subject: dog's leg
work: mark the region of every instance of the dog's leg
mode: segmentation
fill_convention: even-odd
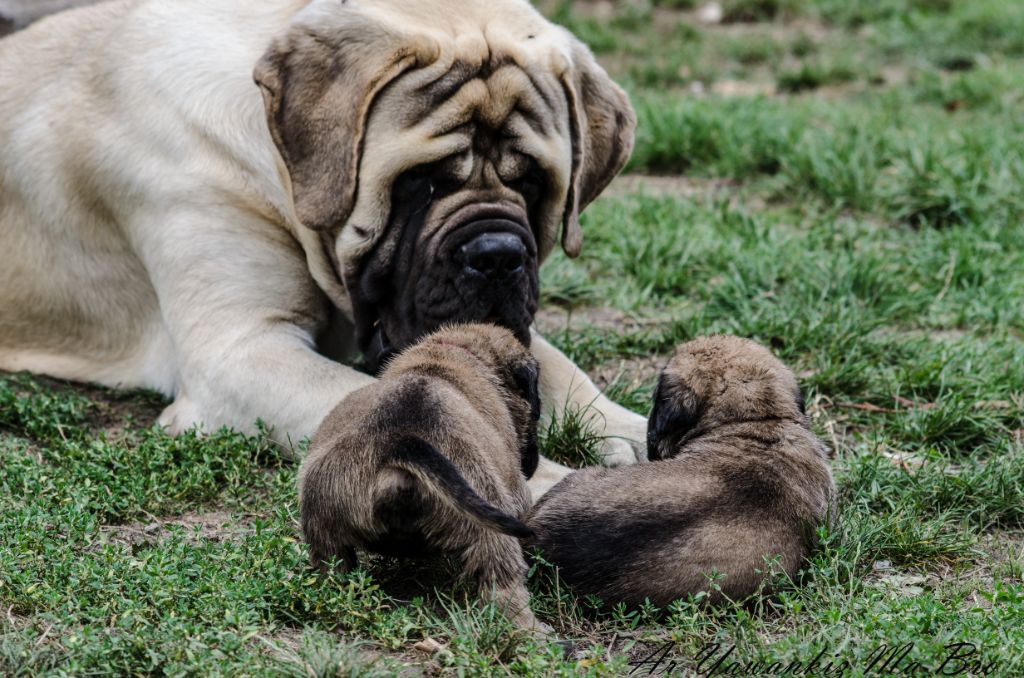
[[[529,606],[529,595],[525,583],[527,568],[520,545],[515,538],[479,530],[472,530],[472,537],[462,557],[466,574],[476,580],[482,598],[493,601],[517,627],[527,630],[547,633],[551,631],[550,627],[537,620]]]
[[[191,360],[191,368],[181,375],[182,385],[175,400],[162,414],[159,421],[173,436],[193,427],[208,431],[226,427],[249,433],[255,432],[257,421],[263,421],[271,431],[271,438],[287,448],[312,435],[329,411],[355,389],[372,382],[373,378],[320,356],[311,348],[312,341],[296,337],[300,328],[259,324],[251,328],[253,336],[245,340],[235,337],[211,338],[211,341],[223,341],[231,355],[220,361],[206,360],[215,356],[199,356]]]
[[[540,387],[542,404],[549,417],[552,412],[559,414],[566,409],[577,409],[589,418],[590,423],[598,433],[604,436],[602,451],[605,466],[627,465],[647,460],[646,445],[647,422],[645,418],[613,402],[602,394],[586,374],[561,352],[534,331],[532,335],[531,350],[540,363]]]
[[[541,457],[535,472],[528,481],[532,502],[535,502],[555,485],[568,475],[573,472],[573,469],[557,463],[544,457]]]
[[[358,557],[355,549],[347,546],[346,546],[341,549],[341,562],[345,572],[350,572],[358,567]]]
[[[352,391],[372,382],[373,378],[317,354],[313,338],[326,316],[327,301],[311,279],[302,249],[279,227],[245,214],[216,215],[213,207],[208,215],[175,214],[137,234],[145,239],[140,250],[155,287],[164,324],[172,341],[177,376],[176,399],[160,419],[174,434],[195,425],[211,431],[225,426],[249,433],[259,419],[272,429],[273,439],[287,446],[313,434],[325,415]]]

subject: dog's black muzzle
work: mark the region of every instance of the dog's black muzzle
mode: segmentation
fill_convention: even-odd
[[[488,322],[506,327],[527,346],[530,340],[529,329],[536,311],[539,293],[537,244],[529,226],[501,214],[488,214],[446,229],[437,246],[418,248],[415,257],[426,257],[410,266],[415,276],[415,283],[397,286],[400,298],[379,307],[380,319],[364,350],[368,367],[375,372],[388,356],[403,349],[428,333],[446,324],[465,322]]]

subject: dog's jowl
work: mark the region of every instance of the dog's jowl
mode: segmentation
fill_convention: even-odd
[[[525,581],[526,567],[518,539],[531,533],[520,520],[531,504],[526,480],[537,468],[538,368],[535,359],[507,329],[485,325],[465,325],[440,330],[391,360],[379,381],[354,393],[328,416],[315,437],[300,472],[301,522],[314,565],[335,557],[348,567],[356,565],[356,548],[397,556],[419,556],[442,553],[460,557],[466,576],[476,580],[483,595],[492,596],[523,628],[539,627],[529,608]]]
[[[649,453],[652,463],[617,469],[581,471],[568,476],[539,501],[527,522],[537,533],[533,542],[558,569],[560,577],[580,593],[595,594],[608,603],[622,601],[636,606],[648,598],[660,607],[694,592],[707,591],[711,600],[744,598],[759,589],[773,570],[794,576],[813,545],[816,528],[826,520],[835,490],[824,444],[810,431],[801,394],[794,375],[764,347],[743,338],[716,336],[694,340],[680,347],[660,378],[649,422]]]

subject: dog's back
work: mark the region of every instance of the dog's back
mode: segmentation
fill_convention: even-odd
[[[274,204],[288,204],[280,183],[259,89],[252,82],[253,65],[303,0],[275,0],[264,3],[143,0],[111,0],[51,15],[0,41],[0,369],[32,371],[115,386],[141,386],[173,394],[177,367],[169,358],[171,342],[152,281],[154,262],[144,259],[159,248],[153,236],[171,231],[164,219],[181,204],[205,205],[213,222],[227,195],[242,196],[258,213],[270,195]],[[230,148],[237,157],[210,156]]]
[[[338,534],[347,534],[346,546],[397,556],[422,556],[444,551],[450,536],[447,527],[463,518],[509,534],[525,537],[526,527],[500,509],[519,515],[527,503],[521,496],[522,506],[506,506],[505,493],[522,494],[525,481],[496,493],[493,480],[503,472],[496,457],[509,451],[502,450],[500,424],[482,416],[461,392],[443,379],[416,374],[405,374],[366,386],[341,403],[327,418],[314,440],[300,476],[303,527],[311,544],[332,542]],[[479,441],[495,441],[493,458]],[[325,482],[312,476],[342,478],[336,482]],[[342,548],[326,549],[340,554]]]
[[[539,625],[529,609],[525,582],[526,567],[518,540],[532,533],[519,519],[530,505],[526,478],[536,466],[537,362],[508,330],[485,324],[443,328],[391,360],[379,381],[354,392],[329,414],[315,437],[300,471],[300,499],[302,526],[314,565],[338,557],[348,568],[357,565],[356,548],[403,557],[443,552],[461,558],[465,573],[477,580],[483,595],[496,599],[520,625],[532,629]]]
[[[757,591],[772,570],[794,576],[812,547],[816,528],[826,520],[834,488],[824,446],[808,428],[795,377],[762,346],[732,337],[711,337],[684,345],[663,373],[651,417],[649,451],[659,461],[618,469],[580,471],[566,478],[539,501],[527,521],[536,534],[532,543],[559,569],[560,577],[580,593],[597,595],[605,601],[640,605],[646,598],[662,607],[674,600],[704,591],[712,601],[743,598]],[[711,583],[716,572],[724,577]]]
[[[757,590],[771,566],[765,558],[780,557],[775,568],[793,577],[812,546],[815,526],[824,521],[830,499],[831,476],[823,460],[818,462],[813,436],[793,425],[765,427],[766,435],[774,427],[781,441],[755,453],[749,439],[725,431],[678,458],[616,469],[588,469],[572,474],[547,493],[533,509],[527,521],[537,536],[530,543],[542,551],[545,559],[557,565],[560,577],[581,594],[593,594],[607,601],[639,605],[647,598],[660,607],[689,594],[707,591],[712,601],[743,598]],[[721,592],[710,586],[714,572],[725,576],[717,582]]]

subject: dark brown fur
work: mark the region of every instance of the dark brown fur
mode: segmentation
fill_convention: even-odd
[[[649,453],[652,463],[616,469],[588,469],[567,477],[540,500],[527,521],[537,534],[533,542],[559,570],[560,577],[580,594],[596,594],[607,603],[622,601],[635,606],[648,599],[658,606],[706,590],[713,601],[745,598],[759,589],[772,569],[794,576],[813,546],[815,528],[825,521],[835,491],[824,444],[810,431],[799,388],[793,374],[765,348],[749,340],[724,335],[697,339],[681,346],[661,375],[649,424]],[[719,573],[720,594],[709,586],[709,575]]]
[[[299,472],[302,527],[314,566],[334,556],[347,567],[356,566],[356,548],[400,556],[451,554],[462,559],[465,574],[478,582],[482,593],[507,606],[513,618],[524,627],[536,627],[525,587],[526,568],[518,538],[530,533],[520,521],[531,503],[526,481],[537,465],[536,421],[539,415],[536,361],[508,330],[487,324],[446,327],[392,359],[379,381],[350,395],[325,419]]]

